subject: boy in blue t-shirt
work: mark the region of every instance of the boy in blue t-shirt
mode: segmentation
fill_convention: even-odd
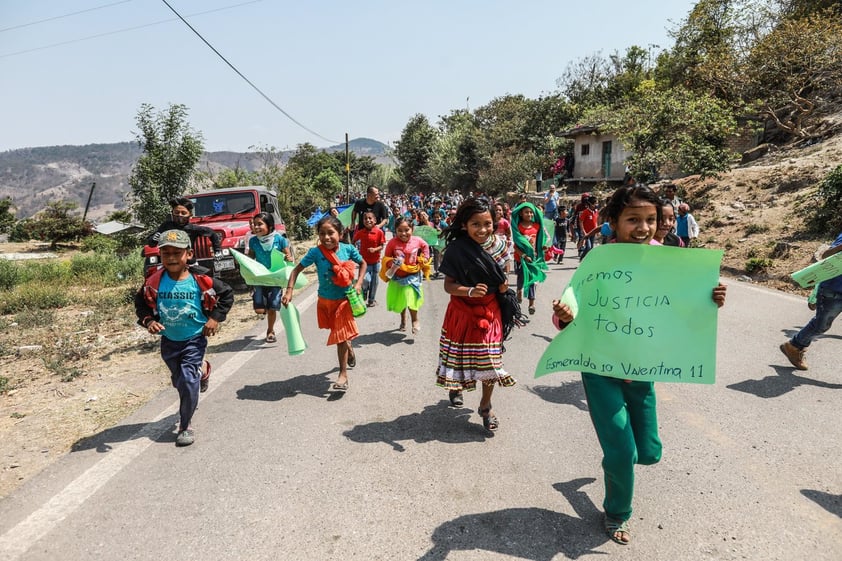
[[[814,338],[830,329],[834,321],[842,311],[842,274],[822,282],[818,285],[815,316],[790,340],[780,345],[781,350],[795,368],[799,370],[807,370],[808,368],[805,358],[806,350]],[[842,251],[842,233],[840,233],[829,248],[822,255],[822,260]]]
[[[189,235],[181,230],[167,230],[160,235],[159,244],[162,267],[149,276],[135,297],[135,306],[139,324],[153,334],[161,334],[161,356],[171,372],[171,380],[180,397],[180,422],[176,442],[176,446],[188,446],[194,442],[194,434],[190,422],[197,406],[200,391],[206,391],[211,366],[204,359],[208,336],[216,334],[220,322],[224,321],[233,303],[233,291],[227,284],[206,275],[190,272],[187,265],[193,254]]]

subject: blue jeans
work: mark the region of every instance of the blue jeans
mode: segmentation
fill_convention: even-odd
[[[820,286],[817,294],[816,309],[815,315],[792,339],[791,343],[800,349],[808,347],[814,338],[828,330],[836,318],[842,311],[842,293],[837,292]]]
[[[376,293],[379,282],[379,274],[381,263],[378,262],[374,264],[367,264],[366,273],[363,282],[363,297],[367,299],[367,304],[372,304],[375,300]]]
[[[201,333],[185,341],[174,341],[162,336],[161,343],[161,354],[163,359],[170,371],[172,384],[178,391],[180,399],[180,424],[179,431],[185,430],[190,427],[190,422],[198,404],[200,388],[200,380],[202,373],[204,356],[207,344],[207,338]]]

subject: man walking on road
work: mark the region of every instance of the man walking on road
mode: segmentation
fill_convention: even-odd
[[[790,340],[780,345],[781,350],[795,368],[799,370],[807,370],[808,368],[805,358],[806,350],[814,338],[828,330],[842,310],[842,274],[820,283],[818,289],[815,316]],[[832,244],[830,248],[822,254],[822,260],[842,251],[842,233],[840,233]]]
[[[384,203],[380,201],[380,193],[378,188],[374,186],[369,186],[366,193],[366,197],[355,202],[352,211],[351,222],[354,226],[356,231],[363,228],[364,213],[371,211],[374,213],[376,220],[376,227],[383,229],[389,221],[389,212],[388,208]]]

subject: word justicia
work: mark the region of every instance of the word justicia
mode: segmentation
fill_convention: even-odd
[[[643,295],[621,296],[611,296],[603,295],[597,287],[592,297],[585,304],[591,307],[609,308],[616,310],[623,309],[646,308],[662,307],[671,305],[668,295]]]

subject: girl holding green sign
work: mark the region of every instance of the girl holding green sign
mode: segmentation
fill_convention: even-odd
[[[605,490],[604,509],[604,528],[609,538],[618,544],[627,545],[631,538],[629,525],[632,509],[635,464],[651,465],[661,460],[662,446],[658,433],[658,429],[654,383],[613,378],[582,371],[582,379],[590,415],[602,449]],[[646,186],[626,186],[616,190],[606,205],[606,215],[615,235],[611,242],[662,245],[653,239],[661,219],[662,207],[658,196]],[[564,329],[574,318],[570,307],[556,299],[553,303],[553,320],[558,329]],[[725,303],[726,287],[720,283],[712,290],[712,300],[720,307]]]

